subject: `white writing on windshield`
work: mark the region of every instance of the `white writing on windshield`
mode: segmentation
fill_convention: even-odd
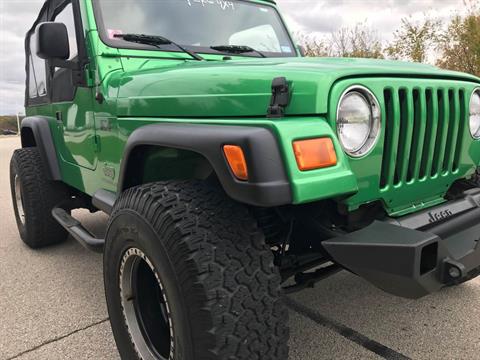
[[[222,10],[226,10],[228,9],[235,10],[235,6],[233,2],[232,1],[224,0],[187,0],[188,5],[191,6],[196,3],[196,4],[200,4],[203,6],[209,5],[213,5],[220,6]]]

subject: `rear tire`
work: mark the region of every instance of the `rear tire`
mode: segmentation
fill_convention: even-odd
[[[104,272],[107,303],[113,332],[122,359],[164,359],[187,360],[207,359],[284,360],[288,358],[288,312],[280,297],[280,277],[273,263],[273,256],[255,222],[244,207],[232,201],[222,192],[203,183],[186,181],[182,182],[161,182],[142,186],[127,190],[116,203],[107,234],[104,256]]]
[[[16,221],[20,235],[24,243],[33,249],[36,249],[59,243],[67,239],[68,233],[54,219],[51,214],[52,209],[68,198],[68,189],[64,184],[48,180],[46,171],[41,157],[37,148],[31,147],[16,150],[13,155],[10,166],[10,179],[12,199]]]

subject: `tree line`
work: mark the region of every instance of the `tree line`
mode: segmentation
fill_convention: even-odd
[[[418,20],[408,17],[402,19],[400,27],[394,32],[392,41],[384,43],[377,32],[366,23],[361,23],[349,28],[344,27],[328,36],[320,38],[302,33],[296,33],[298,41],[303,47],[307,56],[352,57],[403,60],[424,63],[432,63],[442,68],[465,72],[480,76],[480,2],[476,0],[464,0],[465,11],[457,14],[447,21],[437,19],[428,14],[424,15],[423,19]]]
[[[17,120],[16,116],[0,116],[0,135],[10,135],[17,132]]]

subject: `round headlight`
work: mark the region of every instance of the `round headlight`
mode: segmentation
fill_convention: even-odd
[[[471,98],[470,105],[470,120],[469,122],[471,135],[476,139],[480,139],[480,89],[476,89],[473,93]]]
[[[337,117],[337,131],[340,142],[344,150],[352,157],[361,157],[370,151],[374,146],[379,136],[381,124],[381,116],[380,107],[376,98],[368,89],[361,87],[354,87],[349,89],[343,94],[338,106]]]

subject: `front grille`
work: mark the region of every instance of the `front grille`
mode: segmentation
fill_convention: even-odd
[[[467,124],[467,103],[465,97],[465,90],[456,88],[444,87],[435,88],[401,87],[395,88],[389,87],[384,89],[385,129],[385,140],[380,185],[381,190],[394,186],[412,183],[422,180],[458,172],[463,138]]]

